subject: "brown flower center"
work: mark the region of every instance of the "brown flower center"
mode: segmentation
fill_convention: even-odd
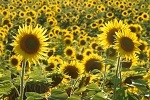
[[[32,54],[37,53],[38,49],[39,51],[40,43],[37,37],[31,34],[28,34],[23,37],[22,38],[20,42],[20,46],[23,51],[28,54]]]
[[[106,53],[108,56],[109,57],[114,57],[116,54],[116,50],[114,48],[110,48],[108,49],[107,49]]]
[[[130,32],[136,32],[136,27],[132,26],[131,26],[128,28],[132,31]]]
[[[69,50],[66,50],[66,54],[69,56],[70,56],[74,53],[73,52],[71,49],[67,49]]]
[[[76,79],[78,76],[78,70],[75,66],[69,65],[65,67],[64,73],[65,73],[70,76],[72,77],[70,78]]]
[[[48,67],[45,68],[46,71],[52,71],[55,66],[54,63],[50,63]]]
[[[95,69],[101,70],[102,68],[102,63],[97,59],[91,58],[93,59],[89,59],[85,64],[85,69],[88,73],[89,72]]]
[[[108,43],[112,45],[113,43],[114,45],[115,37],[113,36],[117,35],[114,33],[118,31],[118,29],[116,28],[114,28],[110,30],[109,31],[107,34],[107,41],[110,42]]]
[[[120,44],[122,49],[127,52],[132,52],[134,49],[134,44],[132,40],[133,39],[131,39],[127,37],[122,37],[120,40]]]
[[[18,64],[18,60],[15,58],[14,57],[11,61],[12,65],[16,66]]]
[[[128,62],[122,62],[122,67],[125,68],[130,68],[132,64],[132,62],[130,61]]]

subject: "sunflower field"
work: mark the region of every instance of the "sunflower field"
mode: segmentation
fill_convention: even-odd
[[[0,100],[150,100],[150,0],[0,0]]]

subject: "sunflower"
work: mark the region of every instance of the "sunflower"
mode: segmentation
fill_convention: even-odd
[[[49,58],[48,61],[48,65],[46,65],[45,70],[46,71],[51,72],[49,71],[54,71],[55,68],[56,70],[57,65],[57,61],[56,61],[53,59]]]
[[[68,62],[64,62],[62,66],[60,68],[60,72],[64,73],[65,75],[69,76],[73,79],[77,79],[83,72],[83,69],[80,63],[75,61],[71,61],[70,63]]]
[[[11,45],[14,47],[13,49],[16,54],[18,54],[23,57],[23,59],[27,60],[29,63],[33,63],[35,64],[39,63],[38,59],[40,58],[41,59],[45,59],[45,57],[48,56],[44,53],[47,52],[48,48],[46,47],[49,45],[47,41],[48,39],[46,35],[45,36],[46,30],[44,30],[44,28],[38,26],[38,25],[34,28],[33,29],[32,25],[26,26],[28,25],[23,25],[23,27],[20,27],[19,25],[18,33],[20,33],[15,36],[14,37],[15,40],[14,41]]]
[[[62,83],[64,77],[63,74],[56,72],[54,73],[53,73],[47,76],[47,78],[51,78],[52,80],[50,87],[52,87],[52,88],[57,86]]]
[[[122,13],[122,17],[123,16],[125,17],[129,15],[128,11],[126,10],[125,9]]]
[[[100,77],[96,75],[93,75],[88,73],[84,75],[81,79],[81,80],[79,84],[79,88],[81,88],[85,86],[86,86],[91,83],[95,80],[98,81],[96,80]]]
[[[150,80],[150,68],[147,73],[145,73],[147,74],[143,76],[143,80]]]
[[[6,25],[10,23],[10,18],[2,18],[2,25]]]
[[[89,56],[85,57],[83,61],[84,69],[87,73],[88,73],[94,70],[95,69],[102,71],[103,71],[104,67],[104,63],[101,61],[103,61],[102,57],[101,57],[96,54],[92,54]]]
[[[70,45],[71,44],[73,40],[71,38],[67,37],[64,39],[64,44],[66,45]]]
[[[105,51],[108,58],[111,59],[116,59],[117,55],[117,50],[112,47],[109,48]]]
[[[88,48],[86,48],[85,50],[84,48],[83,54],[86,56],[88,56],[93,53],[93,50]]]
[[[87,43],[86,38],[87,37],[82,37],[84,38],[80,38],[79,43],[80,46],[82,47],[86,46]]]
[[[99,39],[100,40],[102,45],[103,45],[104,49],[106,49],[110,46],[114,44],[115,40],[116,31],[117,32],[123,30],[128,30],[128,27],[124,24],[123,23],[121,20],[119,21],[118,22],[116,18],[114,21],[108,21],[110,22],[106,23],[104,27],[102,27],[101,31],[102,29],[102,34],[98,35]]]
[[[144,21],[148,21],[149,19],[149,14],[145,12],[144,13],[143,12],[141,16]]]
[[[106,17],[109,18],[110,18],[114,17],[114,13],[112,12],[108,12],[107,14],[106,12]]]
[[[26,16],[26,12],[23,12],[22,10],[18,12],[20,13],[18,14],[20,18],[24,18]]]
[[[98,46],[98,43],[95,41],[91,42],[90,45],[91,49],[95,50]]]
[[[75,55],[75,51],[73,47],[69,46],[67,46],[64,50],[64,52],[65,56],[69,57],[73,57]]]
[[[126,59],[133,58],[135,54],[135,53],[139,53],[140,49],[138,47],[140,44],[137,40],[136,34],[131,32],[127,30],[123,30],[122,32],[120,31],[116,33],[116,40],[115,47],[114,48],[118,50],[122,58],[123,57],[128,58]]]
[[[12,67],[16,67],[18,69],[16,70],[21,70],[21,66],[20,66],[22,58],[20,56],[14,55],[12,57],[11,55],[9,62]]]
[[[50,49],[49,49],[47,53],[48,56],[50,57],[54,55],[55,51],[56,51],[54,47]]]
[[[0,42],[0,55],[3,54],[4,46],[3,42]]]
[[[122,68],[127,68],[131,69],[135,66],[137,66],[138,62],[138,56],[133,56],[135,57],[129,60],[124,59],[126,58],[122,58],[121,64]]]
[[[80,53],[76,54],[75,59],[81,61],[84,59],[84,55],[82,54],[78,54]]]
[[[143,52],[147,51],[148,47],[148,43],[146,41],[142,40],[138,41],[141,43],[140,46],[137,47]]]

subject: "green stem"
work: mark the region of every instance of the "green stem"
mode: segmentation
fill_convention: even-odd
[[[27,61],[23,60],[22,65],[21,77],[20,82],[20,100],[23,100],[24,94],[24,87],[25,89],[24,78],[25,72],[26,62]]]
[[[120,57],[120,63],[119,72],[120,80],[122,80],[122,74],[121,76],[122,68],[122,62],[121,64],[122,61]],[[120,84],[120,89],[122,86],[122,81]]]
[[[120,65],[120,54],[117,59],[117,66],[115,78],[114,87],[113,94],[114,92],[113,96],[113,100],[116,100],[116,90],[117,86],[118,74],[119,69]]]

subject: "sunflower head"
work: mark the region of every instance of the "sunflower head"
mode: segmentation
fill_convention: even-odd
[[[141,42],[140,46],[137,47],[142,51],[142,52],[147,51],[148,47],[148,43],[146,41],[142,40],[140,40],[140,44]]]
[[[69,57],[73,57],[75,55],[75,51],[73,47],[69,46],[67,46],[64,50],[64,52],[65,56]]]
[[[47,76],[47,78],[51,78],[52,80],[51,85],[49,86],[54,87],[55,87],[62,83],[64,77],[63,74],[55,72],[56,73],[53,73]]]
[[[90,56],[84,58],[83,65],[84,65],[84,69],[86,72],[90,72],[94,70],[95,69],[102,71],[103,71],[104,67],[104,65],[102,57],[99,56],[95,54],[91,54]]]
[[[128,29],[127,25],[123,24],[124,23],[120,20],[119,22],[116,18],[114,21],[110,21],[107,23],[105,23],[105,27],[104,25],[101,30],[102,30],[102,34],[98,35],[98,36],[100,40],[102,45],[103,45],[104,49],[107,49],[109,46],[114,45],[115,40],[116,32],[124,30],[127,30]]]
[[[30,62],[28,63],[32,63],[36,64],[37,63],[39,58],[44,59],[45,56],[48,56],[44,53],[47,51],[48,42],[47,41],[48,39],[46,35],[45,36],[46,30],[44,30],[44,28],[38,26],[38,25],[34,28],[33,29],[32,25],[26,26],[28,25],[23,25],[23,27],[19,27],[18,32],[18,33],[20,33],[15,36],[14,37],[15,40],[14,41],[11,45],[15,48],[13,49],[16,54],[18,54],[23,57],[23,59],[27,60],[28,61]]]
[[[117,50],[112,47],[111,47],[106,50],[106,54],[109,59],[113,59],[117,57]]]
[[[54,71],[55,68],[56,70],[57,65],[57,61],[56,61],[53,59],[49,58],[48,61],[48,63],[46,67],[45,66],[45,71],[52,72],[50,71]]]
[[[70,62],[64,62],[64,63],[60,68],[60,72],[62,72],[66,75],[71,77],[72,79],[76,79],[77,78],[83,73],[83,69],[80,63],[79,63],[75,61],[71,61],[73,62],[68,63]]]
[[[122,66],[122,68],[127,68],[131,69],[138,64],[138,56],[133,56],[135,57],[129,60],[124,59],[126,58],[122,58],[121,64]]]
[[[121,56],[124,57],[128,59],[129,58],[133,58],[135,54],[135,53],[139,53],[139,51],[140,51],[138,47],[140,44],[137,40],[136,34],[131,32],[127,30],[123,30],[125,31],[120,31],[116,33],[116,40],[115,47],[114,48],[118,50]]]
[[[20,67],[21,61],[22,60],[20,56],[14,55],[12,56],[11,57],[9,61],[10,65],[17,68],[19,65]]]

